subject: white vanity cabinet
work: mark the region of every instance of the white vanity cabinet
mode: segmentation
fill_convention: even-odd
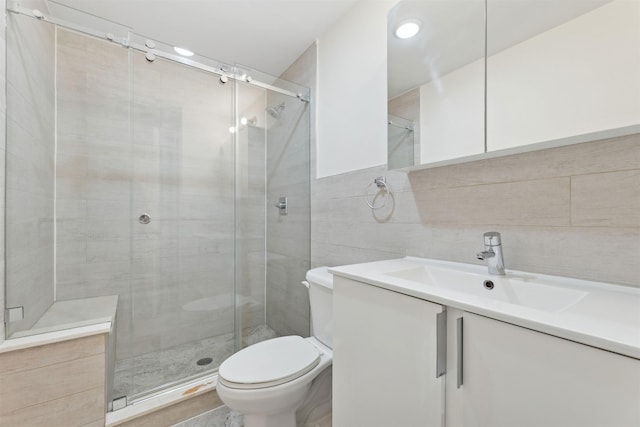
[[[437,317],[444,307],[423,300],[340,277],[334,276],[333,399],[333,427],[378,427],[444,426],[444,376],[437,377]]]
[[[333,426],[338,427],[517,427],[640,427],[640,360],[469,312],[450,305],[446,307],[423,299],[335,275],[334,280],[334,305]],[[437,377],[439,360],[441,369],[444,355],[446,374]],[[437,351],[446,346],[446,354]],[[438,330],[444,319],[446,327]]]
[[[452,407],[462,408],[462,418],[447,414],[448,427],[460,425],[478,427],[541,427],[604,427],[640,426],[640,361],[635,359],[474,314],[466,312],[462,315],[463,321],[462,386],[457,388],[457,375],[447,377],[448,397],[452,399]],[[450,338],[454,332],[450,326]]]

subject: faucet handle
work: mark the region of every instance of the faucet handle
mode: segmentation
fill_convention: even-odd
[[[501,245],[501,236],[499,232],[492,231],[490,232],[485,232],[483,236],[484,238],[484,245],[487,246],[496,246]]]

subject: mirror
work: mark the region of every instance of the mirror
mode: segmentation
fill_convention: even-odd
[[[640,2],[631,0],[474,0],[405,0],[398,3],[388,14],[388,114],[389,168],[407,168],[424,165],[439,165],[594,140],[640,132]],[[401,39],[394,32],[403,22],[419,22],[422,28],[413,38]]]

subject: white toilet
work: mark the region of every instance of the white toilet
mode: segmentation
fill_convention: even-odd
[[[303,403],[309,394],[313,380],[332,364],[332,305],[333,277],[325,266],[307,271],[305,284],[309,289],[312,337],[288,336],[268,340],[250,346],[232,355],[220,365],[217,388],[219,396],[228,407],[244,415],[244,427],[296,427],[296,411]]]

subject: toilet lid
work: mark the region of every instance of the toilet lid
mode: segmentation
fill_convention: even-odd
[[[291,381],[311,371],[320,362],[320,351],[311,343],[299,336],[286,336],[265,341],[249,346],[228,358],[219,366],[219,379],[227,386],[233,388],[261,388],[270,387]]]

